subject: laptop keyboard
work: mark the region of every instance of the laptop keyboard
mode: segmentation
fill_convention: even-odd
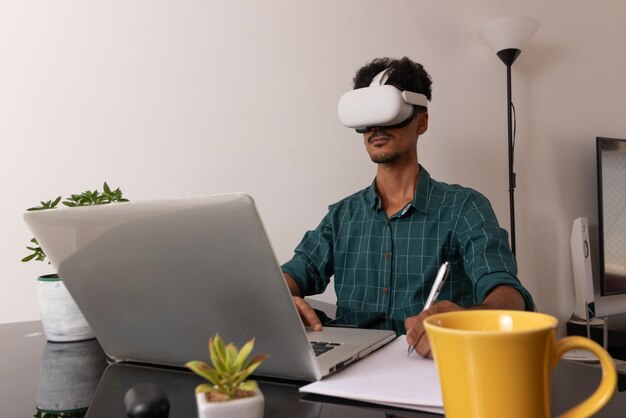
[[[316,356],[318,356],[336,347],[341,345],[341,343],[329,342],[310,341],[311,344],[313,349]]]

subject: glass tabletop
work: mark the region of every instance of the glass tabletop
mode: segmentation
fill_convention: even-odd
[[[165,391],[170,401],[170,418],[197,416],[194,389],[203,380],[194,374],[184,370],[150,367],[138,365],[109,364],[105,354],[96,340],[67,343],[47,343],[39,321],[0,325],[0,412],[0,416],[8,418],[36,417],[41,418],[69,417],[74,418],[114,418],[127,416],[123,400],[128,390],[140,383],[155,383]],[[342,417],[384,418],[394,416],[401,417],[432,417],[437,415],[407,410],[395,409],[358,402],[301,394],[298,389],[302,382],[296,382],[256,379],[265,397],[265,417],[305,418]]]
[[[127,417],[123,399],[129,389],[140,383],[155,383],[166,391],[170,403],[170,417],[197,417],[194,389],[203,380],[194,374],[185,370],[158,368],[135,365],[109,364],[97,340],[68,343],[47,343],[39,321],[0,325],[0,416],[8,418],[24,418],[28,417],[47,418],[65,417],[80,418],[122,418]],[[257,379],[265,397],[265,417],[314,418],[341,418],[433,417],[438,416],[430,413],[398,409],[335,398],[300,394],[298,388],[302,383]],[[591,365],[561,361],[553,374],[552,415],[561,413],[589,396],[599,382],[601,370]],[[596,417],[620,417],[626,409],[626,394],[617,391],[608,405]],[[59,415],[57,411],[66,411],[66,415]]]

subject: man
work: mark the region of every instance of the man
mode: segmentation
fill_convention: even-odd
[[[377,174],[372,185],[330,206],[328,213],[316,229],[307,232],[295,251],[294,258],[281,267],[303,322],[319,331],[322,326],[314,311],[304,300],[304,296],[322,293],[334,274],[338,306],[357,311],[381,311],[398,324],[395,328],[398,333],[407,333],[407,340],[421,356],[430,356],[430,349],[423,327],[423,319],[432,314],[471,308],[534,310],[532,298],[516,277],[516,263],[508,244],[508,235],[498,224],[488,200],[477,191],[457,185],[450,185],[436,181],[418,162],[417,141],[428,129],[427,101],[431,100],[431,79],[422,66],[405,57],[399,60],[386,58],[376,59],[359,69],[354,79],[354,91],[373,85],[392,85],[400,92],[412,92],[423,98],[423,105],[413,105],[412,113],[403,121],[386,126],[367,126],[356,131],[363,132],[364,145],[372,161],[377,164]],[[445,260],[451,264],[451,270],[437,303],[422,311],[439,267]]]

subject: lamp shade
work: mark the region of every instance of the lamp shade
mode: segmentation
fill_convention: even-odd
[[[511,49],[516,49],[521,51],[522,47],[535,33],[539,27],[539,21],[530,17],[511,16],[499,18],[489,22],[480,30],[480,37],[497,53],[502,50]]]

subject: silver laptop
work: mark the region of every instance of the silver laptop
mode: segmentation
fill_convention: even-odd
[[[301,322],[252,198],[245,194],[226,194],[183,199],[120,203],[107,205],[28,212],[23,217],[53,264],[89,323],[108,357],[115,362],[133,362],[181,367],[190,360],[208,360],[208,338],[218,332],[226,341],[240,345],[254,336],[256,354],[270,353],[270,358],[257,370],[257,375],[308,381],[317,380],[361,358],[395,338],[394,331],[335,328],[325,327],[320,333],[305,329]],[[335,343],[329,351],[316,356],[309,340]]]

